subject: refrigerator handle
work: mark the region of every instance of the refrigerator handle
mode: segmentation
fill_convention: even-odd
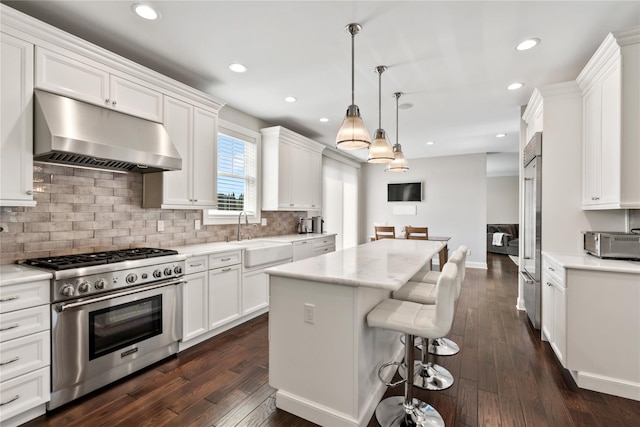
[[[532,257],[531,256],[527,256],[527,234],[526,229],[520,233],[522,240],[523,255],[522,258],[525,259],[532,259]],[[526,177],[525,176],[524,181],[525,181],[523,187],[524,198],[526,201],[527,195],[527,181],[534,181],[534,178]],[[526,211],[524,215],[527,215]],[[525,222],[525,228],[526,226],[526,220]]]
[[[519,272],[525,284],[529,284],[530,285],[535,283],[535,280],[525,271],[521,271]]]

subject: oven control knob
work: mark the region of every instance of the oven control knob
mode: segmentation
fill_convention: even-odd
[[[170,268],[165,268],[164,273],[165,276],[168,276],[172,275],[172,269]]]
[[[82,293],[85,293],[90,291],[91,289],[91,283],[89,282],[82,282],[78,287],[78,291]]]
[[[127,275],[126,278],[126,282],[130,284],[133,284],[137,279],[138,278],[136,274],[130,273],[132,274]]]
[[[162,276],[162,272],[159,270],[155,270],[153,273],[154,278],[161,278]]]
[[[75,291],[75,290],[74,286],[70,285],[65,285],[60,291],[60,293],[64,296],[69,297],[74,295]]]
[[[174,273],[177,275],[182,274],[183,270],[181,266],[176,266],[174,269]]]
[[[107,283],[105,279],[100,279],[100,280],[95,282],[95,288],[99,290],[102,290],[106,288]]]

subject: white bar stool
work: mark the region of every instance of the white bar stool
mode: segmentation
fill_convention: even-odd
[[[421,360],[414,360],[414,385],[419,388],[437,391],[446,389],[452,386],[454,382],[454,377],[447,369],[429,360],[428,343],[436,340],[422,337],[418,337],[416,347],[420,348],[421,352]],[[436,304],[436,284],[417,282],[409,282],[401,288],[393,293],[393,298],[395,299],[429,305]],[[459,251],[455,251],[452,255],[447,264],[453,263],[457,268],[454,296],[456,301],[459,294],[461,275],[460,270],[463,259],[463,254]],[[405,379],[406,373],[405,367],[400,367],[399,370],[400,375]],[[438,278],[442,276],[438,271]]]
[[[458,345],[453,340],[444,337],[434,340],[430,340],[428,350],[430,354],[442,356],[448,356],[457,354],[460,350]],[[441,273],[436,271],[420,271],[412,277],[408,283],[413,282],[420,282],[434,284],[436,283],[438,278]],[[459,265],[459,270],[458,274],[461,275],[458,291],[458,297],[460,292],[461,286],[464,280],[466,272],[466,260],[468,249],[465,245],[460,245],[456,251],[462,252],[463,258],[461,265]],[[403,299],[403,298],[394,295],[394,298]],[[421,342],[416,346],[421,347]],[[408,288],[405,292],[409,292]]]
[[[431,338],[441,337],[447,334],[453,323],[457,269],[454,263],[446,263],[436,285],[436,305],[424,305],[408,301],[403,301],[392,299],[385,299],[367,314],[367,321],[369,326],[396,331],[405,334],[405,360],[407,375],[405,379],[395,383],[384,383],[388,386],[393,386],[405,383],[404,396],[392,396],[381,401],[376,408],[376,418],[382,427],[397,426],[409,427],[444,426],[444,421],[436,409],[424,402],[413,397],[414,364],[412,363],[413,357],[413,343],[416,336]],[[382,371],[389,366],[397,366],[402,364],[395,362],[389,362],[382,365],[378,371],[378,376],[383,382]]]

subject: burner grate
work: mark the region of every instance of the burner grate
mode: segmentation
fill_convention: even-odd
[[[159,257],[167,255],[174,255],[178,252],[174,250],[151,248],[136,248],[134,249],[129,249],[63,256],[36,258],[23,261],[24,264],[32,266],[56,270],[62,270],[86,267],[146,258]]]

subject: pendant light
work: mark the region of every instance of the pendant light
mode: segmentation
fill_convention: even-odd
[[[351,54],[352,77],[351,105],[347,108],[346,116],[341,127],[338,132],[336,139],[336,145],[338,149],[347,150],[353,150],[367,148],[370,144],[370,137],[365,127],[362,119],[360,115],[359,109],[354,100],[354,42],[355,36],[363,28],[358,24],[352,23],[345,28],[351,35],[352,56]]]
[[[402,92],[396,92],[394,95],[396,99],[396,143],[393,147],[394,156],[394,160],[387,164],[385,171],[392,172],[406,172],[409,168],[408,163],[402,151],[401,145],[398,142],[398,121],[398,99],[402,96]]]
[[[378,128],[374,134],[374,139],[369,148],[368,163],[388,163],[394,160],[394,152],[387,138],[386,132],[382,129],[381,122],[381,74],[388,68],[385,66],[379,66],[374,70],[378,73],[379,79],[379,121]]]

